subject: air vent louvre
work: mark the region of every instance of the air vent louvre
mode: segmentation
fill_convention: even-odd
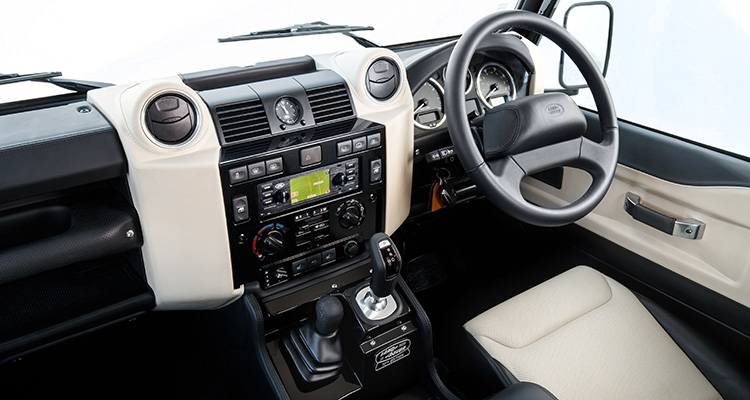
[[[227,144],[271,133],[270,126],[263,105],[259,99],[255,99],[237,103],[217,106],[215,109],[221,132]]]
[[[340,119],[354,116],[354,112],[346,86],[341,83],[316,88],[307,90],[308,98],[316,124],[319,124]]]

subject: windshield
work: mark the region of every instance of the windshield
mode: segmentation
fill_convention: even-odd
[[[65,4],[59,1],[46,0],[31,2],[11,2],[4,5],[0,18],[0,74],[52,71],[63,71],[64,77],[117,84],[231,66],[247,66],[263,61],[355,49],[360,47],[352,38],[338,34],[220,43],[220,38],[317,21],[338,25],[361,25],[374,27],[374,31],[361,31],[356,34],[383,46],[462,34],[472,23],[493,11],[515,8],[516,0],[416,1],[382,0],[377,2],[344,0],[326,1],[295,0],[277,1],[242,0],[178,1],[134,0],[120,2],[80,1]],[[0,86],[0,102],[60,93],[65,91],[39,82]]]

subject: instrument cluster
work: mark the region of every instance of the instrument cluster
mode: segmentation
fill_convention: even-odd
[[[525,71],[516,72],[511,70],[503,60],[480,55],[475,57],[466,72],[465,81],[466,111],[469,118],[473,119],[484,115],[486,111],[517,98],[526,86],[527,76]],[[413,95],[413,109],[415,129],[423,131],[431,131],[445,128],[446,117],[444,105],[445,95],[444,85],[446,74],[445,66],[427,80]]]

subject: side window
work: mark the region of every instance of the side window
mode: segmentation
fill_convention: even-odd
[[[728,0],[710,0],[698,3],[675,0],[645,1],[623,0],[609,0],[614,12],[612,47],[606,79],[612,95],[619,118],[690,140],[745,156],[750,156],[750,140],[745,124],[748,102],[745,92],[750,86],[750,75],[746,72],[750,59],[750,3]],[[559,48],[546,38],[539,44],[545,56],[547,68],[546,87],[550,89],[561,89],[557,74],[560,59]],[[565,12],[570,6],[581,1],[560,0],[552,19],[562,25]],[[596,109],[588,90],[584,89],[573,98],[581,107]]]

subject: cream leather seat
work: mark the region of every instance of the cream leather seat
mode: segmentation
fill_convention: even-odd
[[[490,356],[500,363],[519,381],[533,382],[545,388],[560,400],[647,399],[722,399],[717,391],[672,339],[632,292],[614,280],[588,267],[578,266],[490,309],[465,324],[464,328]]]

